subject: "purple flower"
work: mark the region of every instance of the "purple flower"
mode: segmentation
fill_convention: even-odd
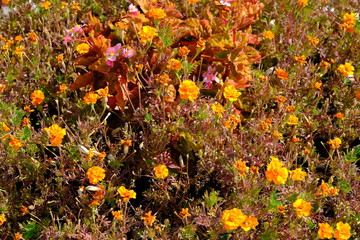
[[[216,73],[217,75],[216,69],[215,67],[209,66],[208,65],[207,71],[204,73],[202,75],[205,85],[207,88],[211,87],[211,86],[214,81],[218,83],[220,81],[218,77],[217,79]]]
[[[107,48],[105,55],[109,61],[110,61],[114,62],[116,59],[118,55],[119,57],[119,52],[121,48],[121,44],[119,43],[113,47],[111,47]]]
[[[122,55],[126,58],[130,58],[134,56],[135,52],[133,49],[124,47],[123,49],[122,47]]]
[[[231,7],[229,6],[231,6],[231,2],[234,0],[220,0],[220,3],[223,5]]]

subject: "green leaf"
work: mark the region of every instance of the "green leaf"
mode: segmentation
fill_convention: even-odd
[[[278,206],[282,205],[282,202],[277,200],[276,190],[274,190],[269,197],[269,209],[272,210],[276,210]]]

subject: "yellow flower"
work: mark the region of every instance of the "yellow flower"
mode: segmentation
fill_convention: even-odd
[[[179,215],[181,218],[185,218],[189,216],[190,216],[192,215],[188,212],[188,208],[182,208],[181,213],[180,211]]]
[[[196,3],[200,0],[185,0],[188,2],[192,4],[195,3]]]
[[[64,9],[67,5],[68,7],[68,3],[67,2],[63,2],[62,0],[61,5],[61,9]]]
[[[171,69],[172,70],[181,70],[182,66],[181,67],[181,62],[179,60],[175,59],[170,59],[168,62],[167,68]]]
[[[90,46],[86,43],[80,43],[82,44],[78,44],[76,47],[76,51],[81,54],[84,54],[89,52]]]
[[[44,100],[45,98],[44,93],[40,90],[35,90],[30,96],[31,101],[32,99],[32,104],[36,106],[37,105],[41,104]]]
[[[290,173],[292,180],[296,181],[296,180],[300,181],[304,181],[304,179],[307,175],[308,174],[301,169],[303,168],[298,168],[292,171],[290,171]]]
[[[121,197],[123,197],[124,202],[128,202],[131,198],[136,199],[136,192],[132,191],[134,190],[129,190],[127,189],[123,186],[121,186],[117,191]]]
[[[275,74],[276,74],[278,78],[285,79],[285,80],[288,79],[288,73],[281,69],[277,69],[275,72]]]
[[[308,4],[308,0],[298,0],[298,5],[302,7],[306,7]]]
[[[336,137],[336,138],[329,140],[328,143],[330,145],[330,149],[334,150],[338,148],[339,148],[342,143],[341,139]]]
[[[294,59],[302,65],[304,65],[306,62],[306,58],[303,54],[302,56],[295,56]]]
[[[285,205],[279,205],[281,206],[277,206],[278,211],[284,215],[286,214],[287,210],[287,206]]]
[[[18,151],[23,145],[23,141],[20,140],[16,138],[11,136],[10,139],[9,146],[10,146],[16,151]]]
[[[0,122],[0,130],[5,131],[10,131],[11,130],[4,122]]]
[[[219,116],[222,116],[222,112],[226,111],[225,110],[223,106],[221,104],[217,103],[218,104],[212,104],[211,107],[214,112]]]
[[[325,197],[330,196],[334,196],[338,195],[339,189],[332,187],[329,186],[329,184],[322,181],[322,183],[317,189],[318,193],[315,195],[319,197],[323,196]]]
[[[62,128],[57,124],[54,124],[48,128],[44,128],[44,129],[50,136],[50,141],[52,146],[57,146],[60,144],[61,144],[63,138],[66,134],[66,130]]]
[[[341,221],[336,224],[337,229],[334,233],[334,238],[335,236],[336,240],[346,240],[350,238],[351,236],[351,232],[350,234],[351,228],[351,227],[348,223],[344,223]]]
[[[237,99],[241,94],[241,92],[237,91],[235,87],[233,85],[229,85],[224,88],[224,92],[223,94],[225,98],[230,100],[231,101],[236,101]]]
[[[353,13],[345,13],[343,17],[344,23],[354,25],[356,24],[356,15]]]
[[[317,82],[314,84],[314,88],[320,90],[321,90],[322,86],[322,82]]]
[[[194,101],[198,96],[199,92],[199,88],[194,84],[196,83],[190,80],[184,80],[180,85],[178,90],[180,94],[180,99],[189,99],[190,101]]]
[[[167,85],[171,80],[169,76],[167,74],[163,74],[161,75],[155,79],[157,82],[163,85]]]
[[[308,39],[311,45],[315,46],[319,43],[319,39],[311,37],[312,36],[307,36]]]
[[[33,111],[29,105],[25,106],[24,106],[23,110],[26,112],[30,113],[34,111],[34,109]]]
[[[103,98],[110,97],[112,96],[108,93],[109,91],[108,86],[104,87],[106,88],[96,90],[97,95],[98,93],[98,98]]]
[[[159,178],[163,179],[167,177],[169,173],[168,174],[168,169],[165,165],[161,164],[160,164],[155,167],[154,168],[155,175],[158,179]]]
[[[24,38],[22,36],[18,35],[16,36],[15,36],[14,40],[18,43],[24,40]]]
[[[235,129],[239,123],[240,121],[240,116],[238,115],[231,114],[233,115],[230,115],[229,119],[225,122],[224,127],[228,129],[232,128]]]
[[[99,97],[100,96],[93,91],[89,91],[91,92],[86,93],[84,97],[83,98],[83,103],[86,104],[95,104],[97,101]]]
[[[142,42],[146,42],[151,41],[154,37],[158,36],[157,30],[154,28],[150,26],[143,26],[139,33],[140,41]]]
[[[34,33],[28,33],[27,36],[28,36],[28,40],[34,44],[36,44],[38,40],[38,36]]]
[[[318,233],[320,239],[331,239],[333,234],[333,228],[327,223],[320,223],[318,224],[319,228]]]
[[[149,13],[149,17],[151,17],[155,19],[161,19],[167,16],[166,15],[166,14],[163,9],[159,8],[154,8],[150,9]]]
[[[331,64],[327,61],[321,61],[320,66],[321,67],[327,69],[330,65]]]
[[[152,225],[156,220],[156,216],[151,215],[152,211],[150,211],[146,213],[142,219],[144,220],[145,224],[151,227]]]
[[[276,184],[283,184],[286,182],[288,175],[288,171],[287,169],[282,162],[280,162],[278,158],[272,156],[270,157],[272,161],[267,165],[267,169],[265,172],[266,177],[268,181],[273,182]]]
[[[248,231],[252,228],[255,229],[255,227],[259,224],[257,218],[252,216],[246,216],[246,217],[243,223],[240,224],[240,226],[241,226],[243,230]]]
[[[246,217],[247,216],[243,215],[241,210],[237,208],[234,208],[230,210],[225,210],[222,215],[222,221],[224,228],[228,230],[232,230],[236,229],[245,221]]]
[[[333,116],[341,120],[343,120],[345,116],[344,115],[343,113],[339,112],[333,115]]]
[[[6,5],[11,1],[9,0],[2,0],[2,3]]]
[[[23,53],[23,52],[25,49],[25,47],[23,46],[17,46],[15,50],[14,49],[13,54],[19,56],[17,57],[22,57]]]
[[[305,216],[309,216],[312,208],[310,203],[305,201],[302,199],[298,199],[293,203],[293,207],[295,208],[297,216],[300,217]]]
[[[4,224],[3,223],[7,220],[4,214],[1,214],[0,217],[0,226]]]
[[[48,1],[44,2],[42,5],[41,3],[41,7],[47,10],[50,8],[51,4],[51,2]]]
[[[89,180],[90,184],[96,184],[100,181],[102,181],[105,177],[105,170],[102,168],[97,166],[93,166],[87,170],[86,174]]]
[[[274,38],[274,36],[273,32],[269,30],[270,31],[264,31],[263,33],[264,37],[270,40]]]
[[[354,70],[355,70],[351,63],[346,62],[345,64],[341,64],[337,69],[344,77],[348,77],[346,76],[352,75],[354,74]]]
[[[120,210],[118,211],[112,211],[112,214],[114,218],[118,221],[122,221],[123,220],[123,216],[121,211]]]
[[[287,124],[292,125],[297,125],[299,120],[295,115],[290,115],[289,120],[287,123]]]
[[[245,176],[245,175],[249,170],[249,168],[247,167],[245,162],[244,162],[240,159],[238,160],[234,163],[234,167],[236,168],[238,172],[241,177],[244,176]]]

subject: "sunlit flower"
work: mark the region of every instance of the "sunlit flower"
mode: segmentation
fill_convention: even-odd
[[[316,197],[321,197],[321,196],[325,197],[330,196],[334,196],[338,195],[339,191],[339,189],[332,187],[329,186],[329,184],[322,181],[321,185],[319,185],[317,189],[318,193],[314,195],[318,196]]]
[[[23,235],[20,233],[18,232],[14,234],[14,240],[19,240],[23,239]]]
[[[255,229],[255,227],[259,224],[257,218],[252,216],[246,216],[245,220],[240,225],[244,231],[249,231],[251,228]]]
[[[0,122],[0,130],[5,131],[10,131],[11,130],[4,122]]]
[[[233,85],[229,85],[225,87],[224,90],[223,94],[225,98],[230,100],[231,101],[236,101],[241,94],[241,92],[237,91],[237,90]]]
[[[4,224],[4,223],[7,219],[6,220],[5,214],[1,214],[0,217],[0,226]]]
[[[66,134],[66,130],[62,128],[57,124],[54,124],[48,128],[44,128],[44,129],[50,136],[50,141],[52,146],[57,146],[60,144],[61,144],[63,138]]]
[[[269,31],[264,31],[263,33],[264,37],[270,40],[274,38],[275,36],[272,31],[268,30]]]
[[[330,66],[330,62],[323,60],[325,61],[321,61],[319,66],[326,69]]]
[[[30,126],[30,119],[26,117],[24,117],[21,123],[21,126],[25,127],[26,126]]]
[[[31,93],[30,98],[32,100],[32,104],[36,106],[37,105],[41,104],[44,100],[45,98],[44,93],[40,90],[35,90],[35,91]]]
[[[188,212],[188,208],[182,208],[181,213],[180,211],[179,215],[181,218],[185,218],[189,216],[190,218],[191,214]]]
[[[89,91],[91,92],[87,92],[83,98],[83,103],[86,104],[95,104],[97,101],[99,97],[99,95],[93,91]]]
[[[249,168],[247,167],[245,162],[240,159],[238,160],[234,163],[234,167],[235,167],[240,177],[241,175],[241,177],[245,176],[245,175],[249,170]]]
[[[287,101],[287,98],[282,96],[276,96],[275,98],[275,102],[278,103],[279,103],[279,107],[281,107],[285,104],[282,104]]]
[[[100,205],[99,201],[98,200],[94,200],[87,206],[91,207],[95,207]]]
[[[25,106],[24,106],[23,110],[26,112],[30,113],[34,111],[34,109],[33,111],[29,105]]]
[[[318,233],[320,239],[331,239],[333,235],[333,228],[327,223],[320,223],[318,224],[319,228]]]
[[[76,46],[76,51],[81,54],[84,54],[89,52],[90,46],[86,43],[81,43]]]
[[[15,50],[14,49],[13,54],[19,56],[17,57],[22,57],[23,53],[23,52],[25,49],[25,47],[23,46],[17,46]]]
[[[154,8],[150,9],[149,13],[149,17],[151,17],[155,19],[161,19],[167,16],[166,15],[166,14],[163,9],[159,8]]]
[[[206,44],[206,41],[202,38],[201,38],[197,41],[196,46],[197,48],[204,49]]]
[[[156,220],[156,216],[151,215],[152,213],[152,211],[150,211],[146,213],[142,219],[144,220],[145,224],[151,227],[152,225]]]
[[[150,26],[144,26],[143,25],[142,30],[139,31],[139,35],[141,42],[147,42],[153,40],[154,37],[158,36],[157,30],[154,28]]]
[[[61,9],[63,9],[68,6],[68,3],[63,1],[61,3]]]
[[[16,36],[15,36],[14,40],[18,43],[24,40],[24,38],[22,36],[18,35]]]
[[[273,182],[276,184],[283,184],[286,182],[288,175],[288,171],[286,167],[284,167],[284,163],[280,162],[278,158],[272,156],[270,157],[272,161],[267,165],[267,169],[265,172],[266,177],[268,181]]]
[[[12,0],[2,0],[2,3],[6,5]]]
[[[169,173],[168,174],[168,169],[165,165],[161,164],[160,164],[155,167],[154,168],[155,175],[158,179],[159,178],[163,179],[167,177]]]
[[[128,8],[129,12],[133,15],[137,15],[138,11],[139,11],[135,5],[131,4],[130,4]]]
[[[211,107],[214,112],[219,116],[222,116],[222,114],[225,110],[223,106],[221,104],[217,103],[218,104],[212,104]]]
[[[308,0],[298,0],[298,5],[302,7],[306,7],[308,4]]]
[[[72,10],[74,10],[75,14],[78,10],[79,12],[81,9],[79,5],[80,4],[76,2],[74,3],[73,3],[70,5]]]
[[[300,217],[305,216],[309,216],[312,208],[311,204],[309,202],[305,201],[302,199],[298,199],[293,203],[293,207],[295,208],[297,216]]]
[[[118,211],[112,211],[112,214],[115,220],[116,219],[118,221],[122,221],[123,220],[123,216],[121,211],[120,210]]]
[[[341,64],[337,69],[344,77],[346,77],[350,75],[353,75],[354,73],[355,68],[353,67],[351,63],[346,62],[345,64]]]
[[[181,67],[181,62],[179,60],[175,59],[170,59],[168,62],[167,68],[171,69],[172,70],[181,70],[182,66]]]
[[[299,121],[299,119],[294,115],[290,115],[289,119],[287,123],[287,124],[292,125],[297,125]]]
[[[295,109],[295,106],[291,106],[293,105],[289,106],[286,106],[285,110],[286,108],[286,112],[290,113],[294,113]]]
[[[303,153],[307,155],[311,153],[310,149],[306,148],[305,148],[303,152],[305,152]]]
[[[349,24],[351,24],[355,25],[356,23],[356,15],[353,13],[345,13],[343,17],[344,23]]]
[[[128,202],[131,198],[136,199],[136,192],[132,191],[134,190],[129,190],[124,187],[125,186],[120,186],[122,187],[119,187],[117,191],[121,197],[122,197],[124,202]]]
[[[278,78],[285,79],[285,80],[288,79],[288,73],[281,69],[277,69],[274,73],[276,74]]]
[[[12,136],[10,138],[9,146],[10,146],[16,151],[17,151],[22,147],[24,142]]]
[[[341,139],[336,137],[336,138],[329,140],[328,143],[330,145],[330,149],[334,150],[338,148],[339,148],[342,143]]]
[[[292,180],[297,181],[304,181],[304,179],[307,175],[308,174],[301,169],[303,168],[297,168],[294,170],[290,171],[290,173]]]
[[[272,135],[273,135],[273,137],[279,140],[282,140],[283,136],[280,132],[276,131],[274,131]]]
[[[42,3],[40,6],[45,9],[48,10],[50,8],[51,4],[51,2],[49,1],[45,1],[47,2]]]
[[[239,115],[231,114],[233,115],[230,115],[228,120],[225,122],[224,127],[227,129],[231,129],[229,128],[235,129],[240,122],[240,120],[241,120]]]
[[[323,83],[321,82],[317,82],[314,84],[314,88],[319,90],[323,89],[322,88]]]
[[[34,33],[28,33],[27,36],[29,41],[33,43],[34,44],[36,44],[38,40],[38,36]]]
[[[233,0],[220,0],[220,3],[223,5],[230,7],[231,6],[231,2],[235,1]]]
[[[333,116],[341,120],[343,120],[345,116],[343,113],[339,112],[333,115]]]
[[[341,221],[336,224],[336,229],[337,229],[334,233],[334,238],[335,236],[336,240],[346,240],[350,238],[351,236],[351,227],[348,223],[344,223]]]
[[[299,62],[301,64],[299,65],[304,65],[306,62],[306,56],[302,55],[303,56],[296,56],[294,57],[295,61]]]
[[[223,214],[222,215],[222,221],[224,228],[228,230],[232,230],[236,229],[245,221],[246,217],[242,212],[241,210],[237,208],[234,208],[230,210],[224,210]]]
[[[112,61],[112,62],[116,60],[117,56],[119,56],[121,48],[122,47],[121,43],[116,44],[114,47],[111,47],[107,48],[106,52],[105,53],[106,58],[107,56],[107,60]]]
[[[63,55],[61,54],[60,54],[56,56],[56,60],[59,62],[63,62],[65,60]]]
[[[180,94],[180,99],[189,99],[190,101],[194,101],[197,97],[198,99],[199,89],[193,81],[189,80],[184,80],[180,85],[178,90]]]
[[[102,181],[105,177],[105,170],[102,168],[97,166],[93,166],[87,170],[86,174],[89,180],[90,184],[96,184],[100,181]]]
[[[181,46],[183,47],[179,47],[178,50],[178,54],[182,57],[186,57],[190,52],[190,50],[185,46]]]
[[[294,135],[291,139],[292,142],[295,143],[302,141],[301,140],[295,136]]]
[[[314,38],[310,36],[307,36],[308,40],[309,41],[311,45],[315,46],[319,43],[319,39],[318,38]]]

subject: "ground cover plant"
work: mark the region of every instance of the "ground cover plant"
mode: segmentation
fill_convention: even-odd
[[[360,112],[359,108],[360,92],[360,36],[359,2],[355,0],[219,0],[208,0],[57,1],[2,0],[0,19],[0,161],[0,239],[338,239],[357,239],[360,234]]]

